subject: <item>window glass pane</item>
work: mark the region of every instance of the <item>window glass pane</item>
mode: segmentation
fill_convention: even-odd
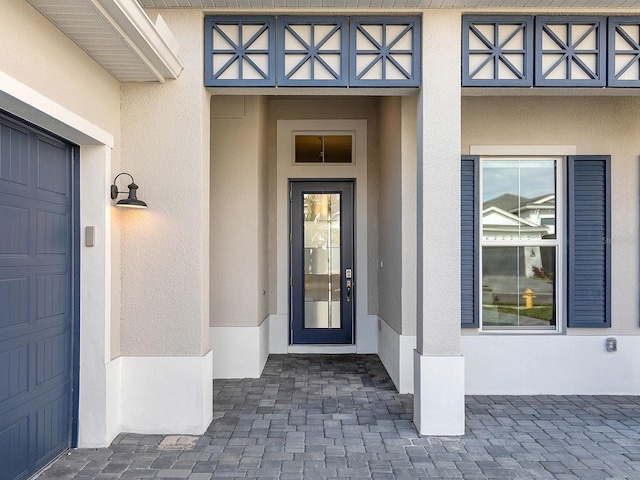
[[[341,194],[304,193],[304,243],[305,261],[304,266],[305,300],[304,328],[341,328],[341,314],[340,310],[341,294],[340,274],[341,270],[340,229],[340,216]]]
[[[324,137],[325,141],[324,142],[324,163],[352,163],[352,135],[335,135]]]
[[[319,135],[295,135],[295,163],[352,163],[352,143],[353,137],[350,135],[329,135],[325,136]]]
[[[485,160],[482,164],[483,186],[482,236],[486,240],[535,240],[556,238],[556,217],[555,213],[556,195],[556,160]]]
[[[295,138],[295,163],[321,163],[322,159],[321,155],[322,149],[322,137],[317,135],[297,135]]]
[[[555,282],[556,246],[548,246],[488,247],[482,248],[482,316],[483,328],[504,327],[555,328],[556,322]]]

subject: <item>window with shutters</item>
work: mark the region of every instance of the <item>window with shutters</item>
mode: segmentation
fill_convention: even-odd
[[[610,156],[540,157],[491,157],[463,156],[461,167],[461,327],[480,328],[484,331],[522,331],[558,332],[565,328],[599,328],[611,326],[611,272]]]

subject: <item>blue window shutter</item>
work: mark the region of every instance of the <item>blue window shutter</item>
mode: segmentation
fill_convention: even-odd
[[[611,261],[610,156],[569,156],[568,161],[568,257],[567,326],[571,328],[603,328],[611,326],[611,285],[610,281]]]
[[[479,241],[478,228],[479,216],[478,212],[479,206],[479,187],[477,183],[479,179],[478,171],[479,165],[479,156],[463,156],[461,160],[461,328],[479,328],[479,295],[478,290],[479,276],[478,272],[479,258]]]

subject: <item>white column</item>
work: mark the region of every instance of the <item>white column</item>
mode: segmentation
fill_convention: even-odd
[[[439,435],[460,435],[464,433],[464,360],[460,353],[460,183],[461,101],[460,72],[461,12],[457,10],[430,10],[424,13],[422,28],[422,86],[418,109],[418,290],[417,347],[414,359],[414,422],[420,434]]]
[[[105,205],[109,200],[109,185],[111,180],[111,148],[103,145],[85,145],[80,148],[80,193],[81,215],[80,222],[82,239],[80,249],[81,304],[79,421],[78,444],[84,448],[107,446],[119,432],[119,374],[116,363],[110,362],[111,288],[111,227],[109,210]],[[87,248],[84,244],[85,226],[93,226],[95,230],[96,246]]]

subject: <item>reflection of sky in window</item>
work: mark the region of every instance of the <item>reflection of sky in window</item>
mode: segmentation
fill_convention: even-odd
[[[483,164],[483,203],[507,193],[531,199],[537,197],[548,194],[555,194],[555,160],[534,160],[530,161],[508,160],[484,160]]]

